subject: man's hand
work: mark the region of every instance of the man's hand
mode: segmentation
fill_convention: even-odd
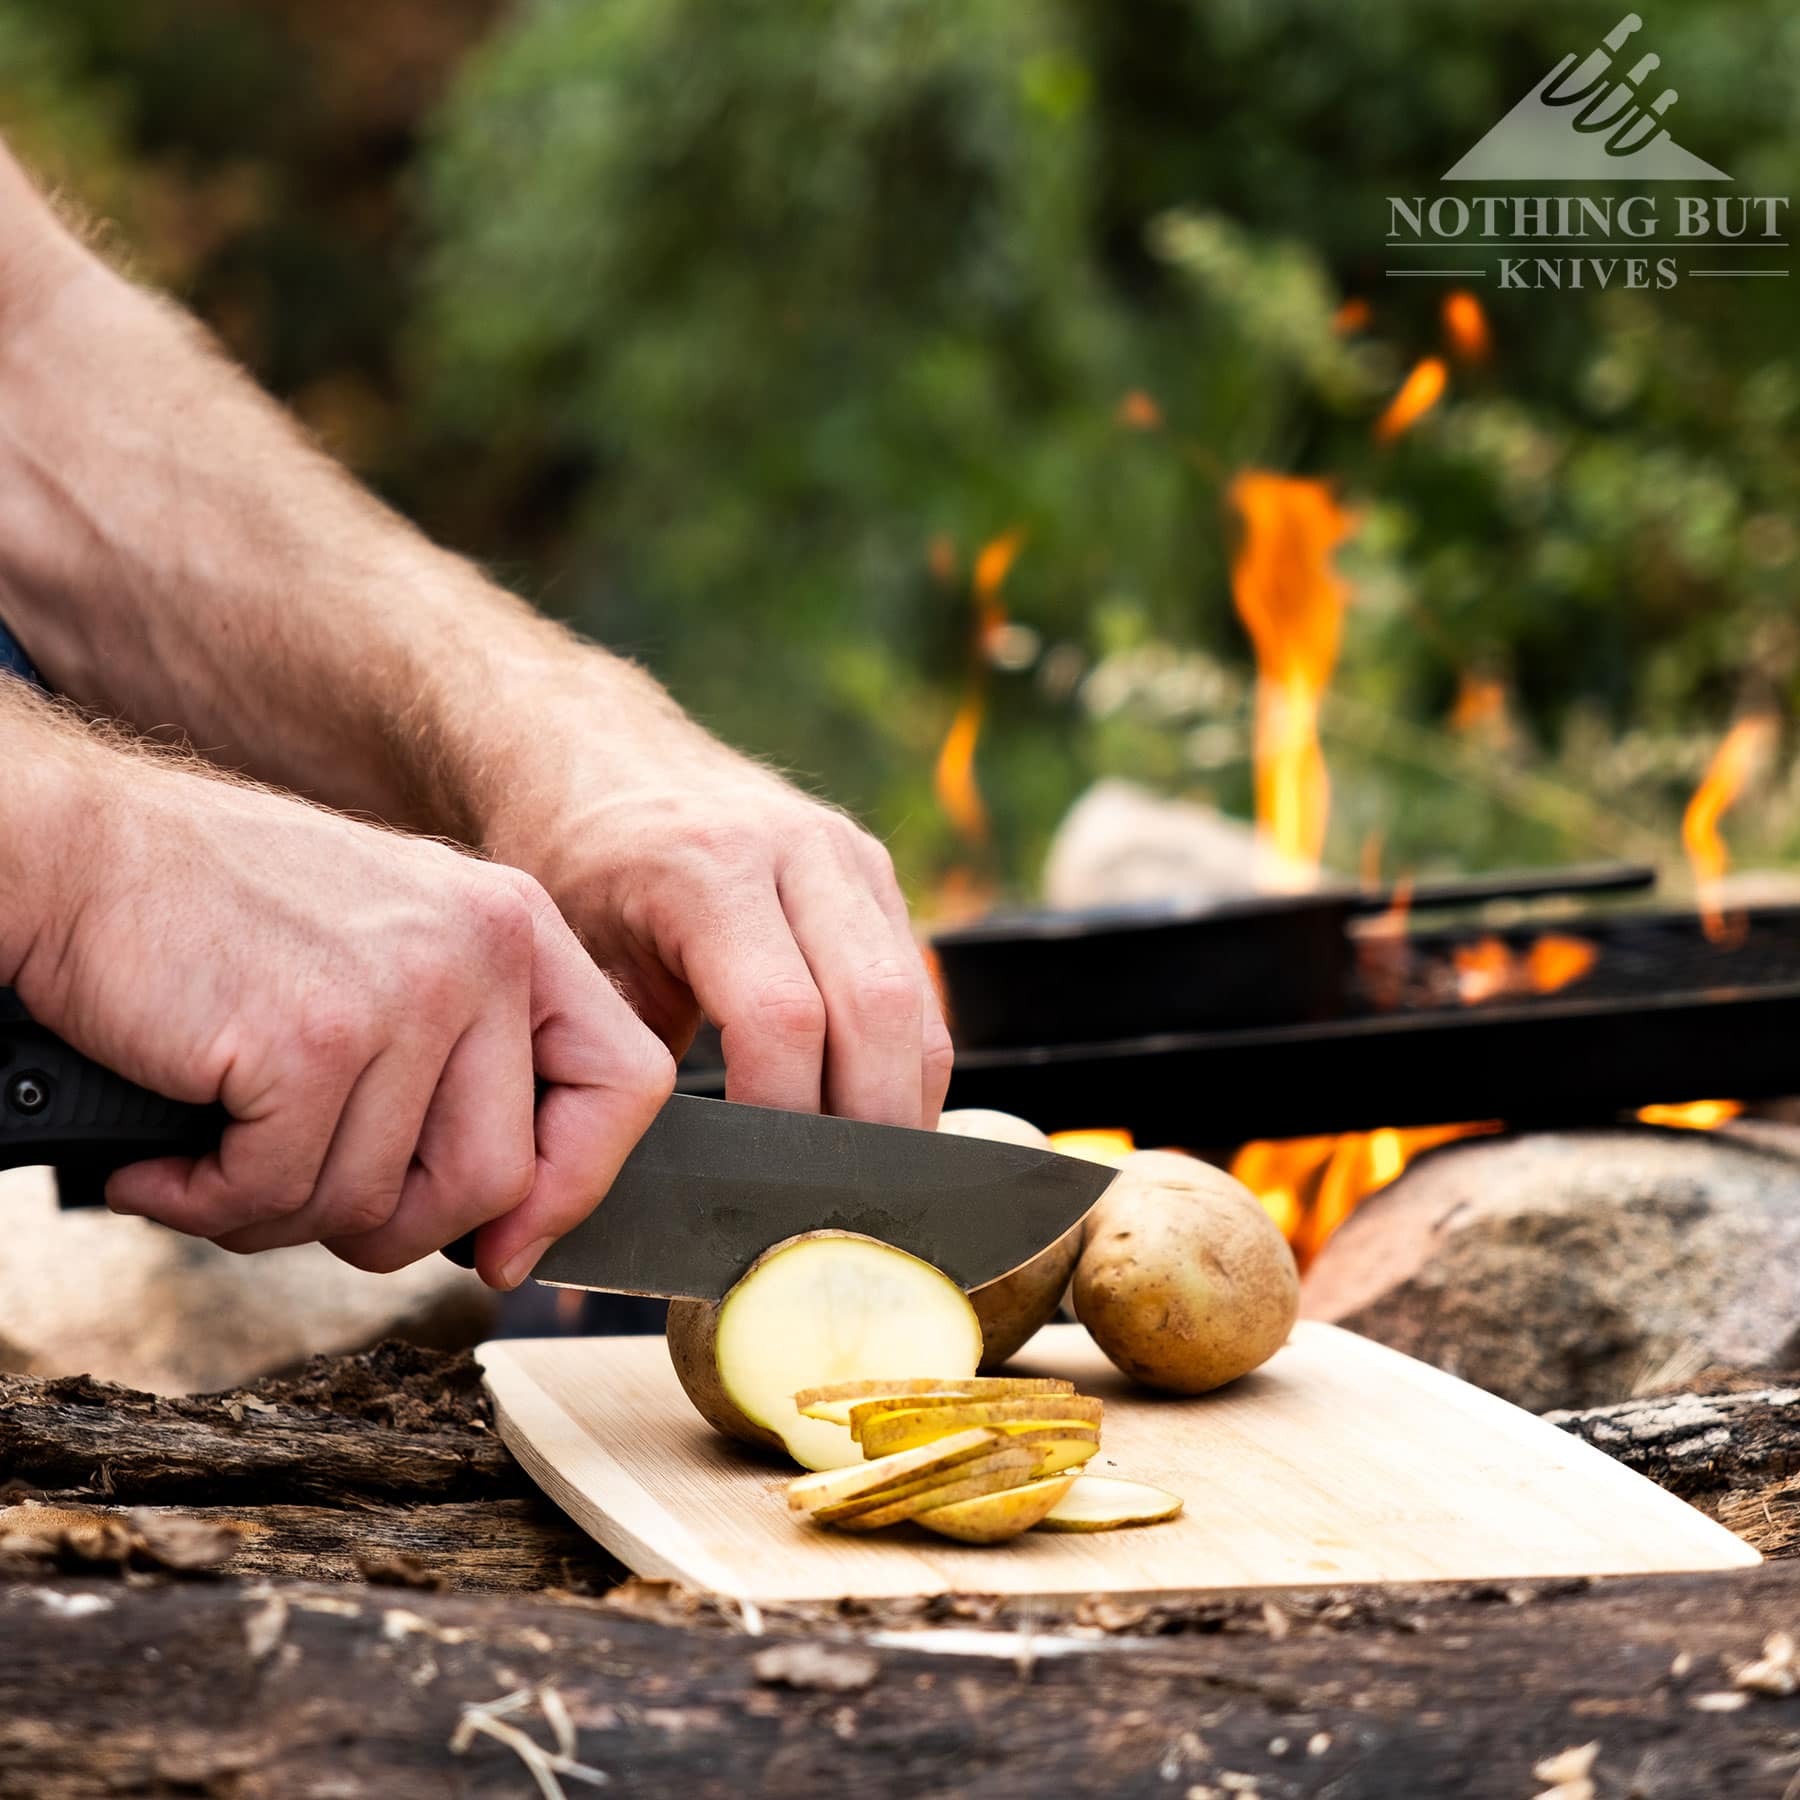
[[[583,951],[546,895],[531,878],[430,842],[381,832],[292,800],[87,743],[56,726],[63,774],[45,804],[64,814],[32,823],[40,840],[56,842],[55,875],[37,894],[35,931],[1,969],[38,1020],[105,1065],[175,1099],[221,1102],[233,1120],[216,1155],[139,1163],[108,1182],[108,1204],[243,1251],[317,1240],[362,1269],[393,1270],[479,1226],[478,1267],[492,1286],[516,1286],[548,1243],[588,1213],[673,1086],[672,1060]]]
[[[680,715],[644,679],[600,652],[569,643],[566,670],[537,682],[531,740],[489,754],[488,839],[497,854],[535,873],[651,1026],[679,1054],[703,1013],[721,1028],[731,1099],[928,1128],[936,1122],[951,1073],[951,1042],[885,848],[853,822],[719,744]],[[598,691],[576,704],[545,702],[565,684],[588,679]],[[504,742],[498,724],[490,727],[490,747]]]

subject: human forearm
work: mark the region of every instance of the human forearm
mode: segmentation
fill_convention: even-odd
[[[469,840],[485,835],[475,792],[504,763],[506,691],[607,690],[608,712],[672,711],[649,684],[599,652],[585,650],[378,503],[308,443],[289,419],[215,351],[192,321],[114,274],[65,233],[0,152],[0,200],[8,202],[0,253],[0,611],[58,690],[147,729],[175,726],[211,756],[330,802]]]

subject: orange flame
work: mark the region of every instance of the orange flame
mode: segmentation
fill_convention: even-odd
[[[1009,625],[999,592],[1024,542],[1025,532],[1014,528],[984,545],[975,560],[972,583],[975,618],[972,666],[967,689],[940,748],[934,771],[934,788],[941,807],[964,843],[977,848],[988,843],[992,824],[973,769],[975,753],[986,708],[986,670],[991,651]]]
[[[1163,423],[1163,414],[1156,400],[1142,389],[1134,389],[1127,392],[1120,401],[1114,415],[1116,423],[1128,429],[1146,431],[1158,429]]]
[[[1447,388],[1448,368],[1440,357],[1428,357],[1421,360],[1409,373],[1394,398],[1376,423],[1374,435],[1378,442],[1392,442],[1406,432],[1437,404]]]
[[[985,693],[978,687],[971,690],[962,701],[940,749],[935,768],[934,785],[939,802],[960,837],[971,846],[986,845],[990,834],[990,819],[974,773],[974,755],[985,708]]]
[[[1464,290],[1456,290],[1447,295],[1443,303],[1442,315],[1445,334],[1455,354],[1467,361],[1483,361],[1490,355],[1492,345],[1490,329],[1483,309],[1474,295]]]
[[[1527,954],[1517,957],[1502,939],[1490,936],[1453,949],[1458,998],[1467,1006],[1502,995],[1557,992],[1583,978],[1597,962],[1597,948],[1589,940],[1550,932],[1535,940]]]
[[[1245,525],[1245,537],[1231,570],[1235,605],[1252,639],[1258,666],[1254,751],[1257,820],[1261,830],[1284,859],[1317,866],[1323,848],[1329,803],[1329,783],[1317,731],[1318,709],[1337,659],[1348,588],[1332,568],[1332,551],[1354,531],[1355,517],[1339,507],[1325,483],[1248,470],[1233,480],[1229,494]]]
[[[1331,325],[1336,335],[1347,336],[1360,332],[1368,326],[1372,319],[1372,308],[1366,300],[1359,297],[1349,297],[1341,303],[1332,316]]]
[[[1051,1146],[1061,1153],[1116,1167],[1136,1148],[1132,1132],[1121,1129],[1077,1129],[1049,1134]]]
[[[1638,1110],[1637,1117],[1644,1124],[1685,1129],[1710,1130],[1739,1116],[1745,1110],[1742,1102],[1730,1100],[1702,1100],[1686,1103],[1649,1105]]]
[[[1483,738],[1495,744],[1503,744],[1511,735],[1506,684],[1497,679],[1465,670],[1460,673],[1458,693],[1448,720],[1451,730],[1462,736]]]
[[[1362,1200],[1392,1182],[1418,1155],[1441,1144],[1502,1129],[1497,1121],[1404,1129],[1395,1128],[1284,1140],[1256,1140],[1243,1145],[1232,1160],[1229,1171],[1255,1193],[1267,1212],[1288,1237],[1302,1263],[1309,1261]]]
[[[1776,722],[1765,714],[1740,718],[1720,745],[1686,810],[1682,825],[1682,840],[1694,875],[1704,930],[1711,941],[1728,942],[1733,934],[1717,903],[1719,885],[1730,863],[1718,823],[1772,748],[1776,734]]]

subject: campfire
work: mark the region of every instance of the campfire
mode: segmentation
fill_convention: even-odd
[[[1266,912],[1334,890],[1325,862],[1332,789],[1321,730],[1353,589],[1337,558],[1358,532],[1359,516],[1326,478],[1245,467],[1225,482],[1223,497],[1239,535],[1230,565],[1231,595],[1255,659],[1250,745],[1261,899],[1207,907],[1215,935],[1178,938],[1179,918],[1144,915],[1135,929],[1165,932],[1130,956],[1122,935],[1109,962],[1098,941],[1130,921],[1046,921],[1045,958],[999,980],[1012,950],[1003,924],[992,926],[978,980],[987,1002],[978,1035],[966,1008],[962,1092],[1032,1115],[1057,1096],[1052,1124],[1080,1125],[1115,1087],[1125,1099],[1114,1126],[1061,1130],[1054,1141],[1069,1152],[1115,1163],[1135,1145],[1183,1144],[1219,1158],[1255,1195],[1308,1263],[1364,1199],[1388,1186],[1427,1151],[1529,1121],[1552,1085],[1562,1105],[1609,1065],[1619,1068],[1617,1099],[1591,1101],[1580,1116],[1705,1132],[1740,1116],[1738,1100],[1687,1100],[1637,1071],[1613,1031],[1603,1061],[1533,1085],[1531,1052],[1469,1084],[1469,1106],[1451,1112],[1441,1096],[1455,1074],[1410,1027],[1527,1014],[1542,1022],[1533,1041],[1571,1055],[1583,1008],[1617,1006],[1685,984],[1716,998],[1724,973],[1703,973],[1689,936],[1622,918],[1422,929],[1409,871],[1379,900],[1380,836],[1363,843],[1364,919],[1344,926],[1351,948],[1341,982],[1327,971],[1289,983],[1298,936],[1268,964],[1266,995],[1243,972],[1266,948],[1244,934]],[[939,888],[937,914],[946,923],[979,919],[991,902],[991,820],[973,769],[993,668],[1008,666],[1002,587],[1023,542],[1015,529],[988,542],[972,568],[969,676],[936,762],[936,793],[963,854]],[[1737,952],[1744,920],[1728,916],[1720,885],[1729,864],[1720,823],[1768,757],[1776,727],[1760,713],[1741,719],[1720,745],[1689,803],[1681,834],[1694,879],[1703,941],[1715,955]],[[1494,349],[1487,317],[1473,294],[1453,291],[1442,304],[1443,351],[1418,357],[1370,426],[1377,443],[1396,444],[1444,402],[1458,369],[1487,361]],[[1298,1083],[1298,1030],[1321,1067],[1354,1071],[1349,1088],[1372,1093],[1375,1048],[1412,1074],[1373,1100],[1313,1089],[1233,1107],[1221,1094],[1250,1095],[1250,1052]],[[1517,743],[1507,683],[1493,668],[1465,666],[1445,727],[1453,737],[1501,754]],[[1130,1085],[1123,1070],[1233,1069],[1233,1080],[1203,1107]],[[1166,432],[1165,411],[1149,393],[1133,389],[1117,405],[1115,424],[1134,433]],[[1165,1030],[1177,991],[1191,1014],[1181,1029],[1221,1034],[1181,1042],[1124,1034]],[[1346,300],[1334,323],[1348,337],[1373,323],[1368,303]],[[1348,1129],[1283,1131],[1280,1121],[1329,1114]],[[1009,981],[1010,1004],[1034,995],[1029,1029],[994,996]],[[1692,1055],[1693,1085],[1727,1065]],[[1222,1119],[1265,1128],[1222,1143]],[[1382,1018],[1407,1031],[1389,1040],[1368,1035]],[[1774,966],[1785,953],[1768,944],[1755,967]],[[1235,907],[1245,924],[1235,937],[1221,938]],[[1117,1001],[1099,1027],[1096,994]],[[1456,1058],[1462,1040],[1446,1036],[1441,1058]]]

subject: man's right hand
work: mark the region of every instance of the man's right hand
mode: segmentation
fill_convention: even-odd
[[[209,778],[163,761],[63,739],[71,779],[57,790],[76,806],[60,823],[54,880],[11,978],[34,1018],[107,1067],[177,1100],[221,1103],[232,1119],[217,1154],[140,1163],[113,1175],[107,1203],[244,1252],[316,1239],[359,1268],[391,1271],[480,1226],[478,1269],[492,1286],[517,1286],[549,1242],[586,1217],[673,1087],[671,1058],[591,960],[534,880],[427,840],[398,836],[263,790]]]

